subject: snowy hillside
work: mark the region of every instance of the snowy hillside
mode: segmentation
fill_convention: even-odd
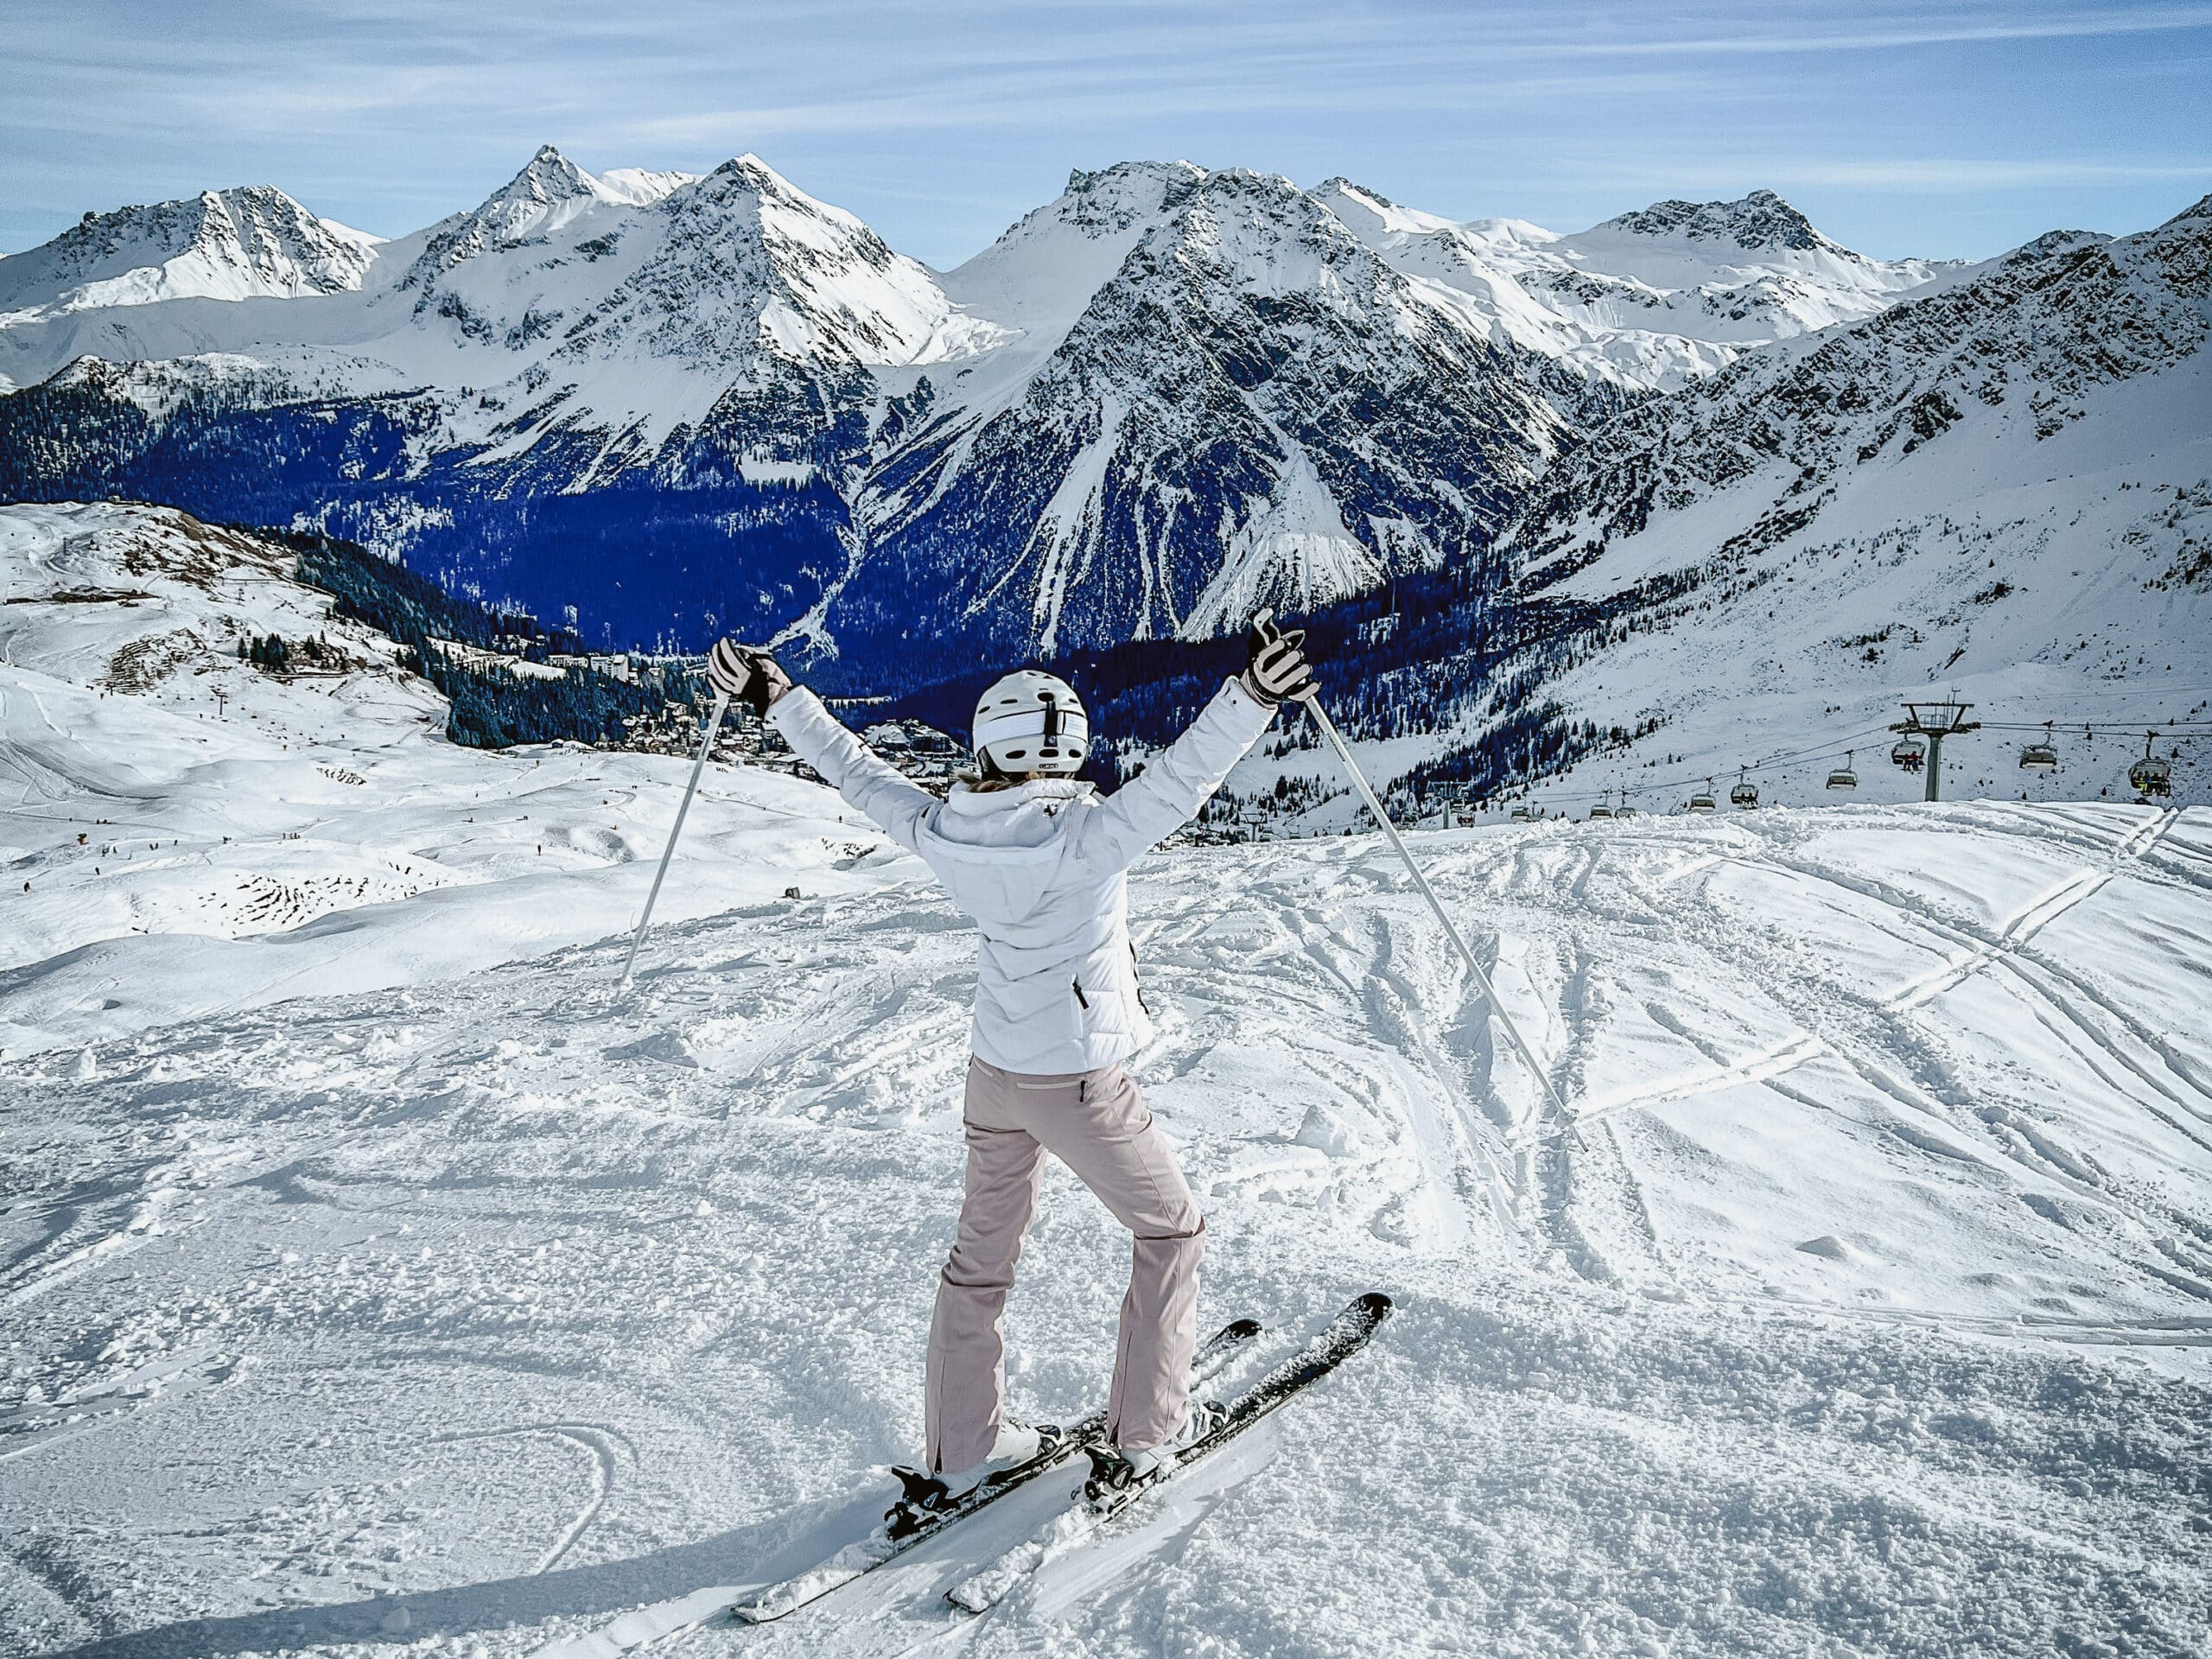
[[[2131,798],[2123,775],[2154,721],[2183,800],[2212,795],[2212,199],[2152,231],[2113,241],[2068,238],[1848,328],[1828,331],[1625,413],[1551,471],[1501,545],[1529,593],[1580,602],[1595,619],[1573,663],[1527,689],[1602,725],[1663,722],[1631,751],[1588,763],[1539,795],[1554,810],[1580,810],[1618,785],[1647,811],[1673,809],[1712,777],[1725,789],[1745,765],[1770,802],[1815,800],[1847,753],[1875,799],[1917,796],[1921,781],[1892,771],[1886,759],[1902,699],[1958,694],[1984,719],[2015,727],[1963,740],[1948,753],[1949,791],[2047,798]],[[2050,775],[2021,772],[2016,756],[2053,721],[2063,765]]]
[[[394,671],[391,641],[332,614],[328,596],[290,582],[288,560],[264,543],[145,508],[82,506],[0,508],[0,844],[5,847],[9,925],[0,943],[0,1049],[13,1052],[309,992],[363,988],[440,976],[620,930],[636,912],[682,772],[677,762],[565,747],[493,756],[448,743],[444,703],[424,681]],[[764,901],[789,885],[837,888],[858,849],[817,791],[751,771],[715,789],[691,821],[702,850],[721,842],[747,870],[745,889]],[[331,654],[306,671],[276,675],[238,659],[239,642],[267,634],[327,642]],[[734,798],[760,809],[741,823],[727,816]],[[673,892],[662,903],[685,914],[692,901]]]
[[[1920,261],[1877,262],[1836,245],[1767,192],[1730,203],[1665,203],[1566,238],[1513,220],[1452,224],[1336,180],[1310,191],[1267,173],[1143,162],[1086,172],[958,270],[933,274],[747,155],[703,175],[587,172],[550,145],[475,208],[373,247],[323,226],[327,251],[225,255],[264,274],[225,285],[164,251],[219,198],[121,212],[1,265],[36,291],[1,322],[0,494],[37,500],[146,495],[219,520],[308,524],[410,556],[460,586],[554,614],[574,604],[596,642],[698,641],[725,620],[806,642],[833,678],[865,659],[879,691],[936,671],[906,641],[918,606],[952,645],[1020,653],[1212,632],[1256,600],[1304,608],[1483,551],[1549,460],[1637,396],[1718,370],[1744,352],[1872,312],[1958,273]]]
[[[1886,807],[1427,833],[1412,838],[1567,1103],[1555,1111],[1518,1065],[1378,838],[1166,851],[1140,867],[1130,897],[1158,1037],[1136,1065],[1209,1210],[1204,1317],[1262,1316],[1275,1354],[1356,1290],[1386,1287],[1400,1306],[1369,1353],[1176,1486],[1135,1528],[1056,1564],[982,1619],[956,1624],[943,1589],[1046,1516],[1051,1481],[784,1624],[747,1634],[714,1616],[740,1590],[817,1559],[875,1517],[920,1433],[923,1325],[959,1190],[957,1109],[974,941],[920,871],[810,785],[715,768],[632,993],[615,992],[625,925],[673,810],[681,761],[569,752],[473,753],[432,737],[419,693],[372,670],[288,684],[237,664],[226,628],[319,623],[315,598],[245,545],[132,509],[10,510],[0,705],[23,800],[8,812],[11,964],[0,976],[1,1471],[10,1516],[0,1602],[10,1650],[109,1659],[214,1655],[1012,1654],[1853,1654],[2199,1653],[2212,1637],[2212,1555],[2200,1525],[2212,1445],[2212,1052],[2202,1014],[2212,956],[2212,815],[2116,805]],[[1009,1313],[1015,1400],[1065,1416],[1102,1394],[1126,1241],[1057,1171]],[[377,641],[321,624],[372,662]]]

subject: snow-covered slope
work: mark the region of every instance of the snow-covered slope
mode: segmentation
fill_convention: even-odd
[[[1849,328],[1830,330],[1626,413],[1553,468],[1505,540],[1529,590],[1598,607],[1586,658],[1531,690],[1605,726],[1656,715],[1665,723],[1631,753],[1588,764],[1552,804],[1580,807],[1600,788],[1624,783],[1660,810],[1751,763],[1771,799],[1814,799],[1848,747],[1862,777],[1885,793],[1919,787],[1886,766],[1899,700],[1957,690],[1986,721],[2056,723],[2065,766],[2050,778],[2020,772],[2013,755],[2032,734],[1993,732],[1952,747],[1950,787],[2012,794],[2120,797],[2126,762],[2142,753],[2145,725],[2212,715],[2212,199],[2153,230],[2116,240],[2066,237]],[[2206,742],[2182,744],[2176,785],[2190,799],[2212,788]]]
[[[866,1529],[920,1433],[923,1332],[961,1179],[957,1105],[974,943],[919,869],[807,785],[715,769],[632,995],[614,994],[627,920],[684,768],[674,759],[458,752],[428,734],[404,686],[365,671],[325,685],[241,677],[218,621],[306,626],[314,601],[253,549],[141,510],[92,507],[4,514],[7,753],[36,759],[10,830],[16,962],[2,974],[0,1456],[9,1514],[0,1620],[24,1650],[63,1655],[709,1656],[741,1642],[715,1609]],[[2212,1051],[2201,1015],[2212,950],[2212,822],[2204,810],[1980,804],[1480,830],[1413,838],[1567,1103],[1554,1110],[1518,1065],[1389,849],[1375,837],[1165,852],[1140,868],[1130,895],[1159,1038],[1135,1063],[1209,1211],[1205,1316],[1262,1315],[1268,1359],[1356,1290],[1387,1288],[1400,1309],[1368,1354],[1168,1492],[1136,1528],[1058,1563],[982,1621],[948,1627],[943,1589],[1046,1518],[1052,1481],[766,1635],[778,1651],[1270,1655],[1933,1653],[1976,1659],[2101,1648],[2178,1659],[2211,1638],[2212,1566],[2197,1520],[2212,1444]],[[1053,1173],[1008,1317],[1017,1405],[1063,1417],[1103,1392],[1127,1243],[1088,1195]]]

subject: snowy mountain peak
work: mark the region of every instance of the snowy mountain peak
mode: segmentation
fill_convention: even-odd
[[[563,354],[605,359],[627,341],[708,368],[747,363],[761,372],[781,372],[771,360],[833,367],[899,365],[963,353],[976,332],[954,317],[944,295],[925,267],[893,251],[859,219],[800,191],[754,155],[733,158],[633,213],[644,256],[631,275],[567,332]],[[627,232],[601,232],[592,240],[603,247]]]
[[[2212,194],[2208,194],[2195,203],[2173,216],[2161,228],[2175,226],[2193,219],[2212,220]]]
[[[540,206],[563,200],[601,195],[596,181],[550,143],[542,145],[524,168],[501,189],[493,194],[477,210],[480,213],[501,205],[527,203]]]
[[[373,258],[376,238],[317,217],[281,189],[264,185],[202,192],[196,197],[92,213],[51,241],[0,263],[0,312],[47,308],[65,312],[187,298],[236,299],[323,294],[359,288]]]
[[[1129,230],[1137,220],[1173,207],[1208,179],[1208,170],[1185,160],[1169,162],[1125,162],[1093,172],[1073,169],[1062,198],[1030,216],[1033,220],[1046,213],[1097,237]]]
[[[1642,210],[1619,215],[1598,227],[1655,237],[1670,237],[1694,242],[1726,242],[1745,250],[1839,251],[1836,245],[1821,234],[1799,211],[1771,190],[1758,189],[1736,200],[1698,203],[1679,199],[1664,200]]]
[[[1339,176],[1328,179],[1308,194],[1364,239],[1402,234],[1419,235],[1452,229],[1453,222],[1440,216],[1404,207],[1381,193]]]
[[[406,287],[433,288],[439,275],[488,251],[512,248],[541,238],[601,203],[624,204],[624,198],[608,191],[551,144],[543,144],[516,175],[474,209],[447,220],[434,230],[402,283]]]

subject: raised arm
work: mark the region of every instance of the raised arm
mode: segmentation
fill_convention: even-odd
[[[1252,626],[1245,672],[1225,682],[1198,717],[1164,753],[1076,827],[1072,855],[1088,868],[1125,868],[1192,817],[1268,727],[1280,702],[1310,690],[1313,677],[1300,649],[1303,633],[1282,634],[1274,627],[1270,613],[1262,613]]]
[[[1089,870],[1126,868],[1192,817],[1271,722],[1274,708],[1256,699],[1237,677],[1228,679],[1198,718],[1168,749],[1072,829],[1071,856]]]
[[[777,700],[767,718],[801,757],[815,767],[847,802],[876,823],[901,846],[914,851],[920,819],[937,799],[870,752],[809,690],[800,686]]]
[[[795,686],[767,652],[726,640],[717,644],[709,658],[709,679],[720,694],[746,702],[779,731],[798,755],[817,769],[849,804],[867,816],[909,851],[916,850],[919,821],[936,799],[872,753],[807,688]]]

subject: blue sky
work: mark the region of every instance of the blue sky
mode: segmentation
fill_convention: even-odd
[[[1405,203],[1459,218],[1510,213],[1566,231],[1666,195],[1707,199],[1776,188],[1837,239],[1877,255],[1986,255],[2059,226],[2126,232],[2160,221],[2212,187],[2212,4],[1888,3],[1630,4],[1227,3],[720,4],[613,0],[75,0],[14,10],[0,80],[0,250],[32,246],[92,209],[245,182],[277,183],[321,213],[386,236],[480,200],[550,140],[588,168],[633,165],[701,169],[752,149],[810,193],[860,213],[898,248],[940,267],[957,263],[1062,188],[1071,167],[1172,156],[1281,172],[1306,184],[1341,173]]]

